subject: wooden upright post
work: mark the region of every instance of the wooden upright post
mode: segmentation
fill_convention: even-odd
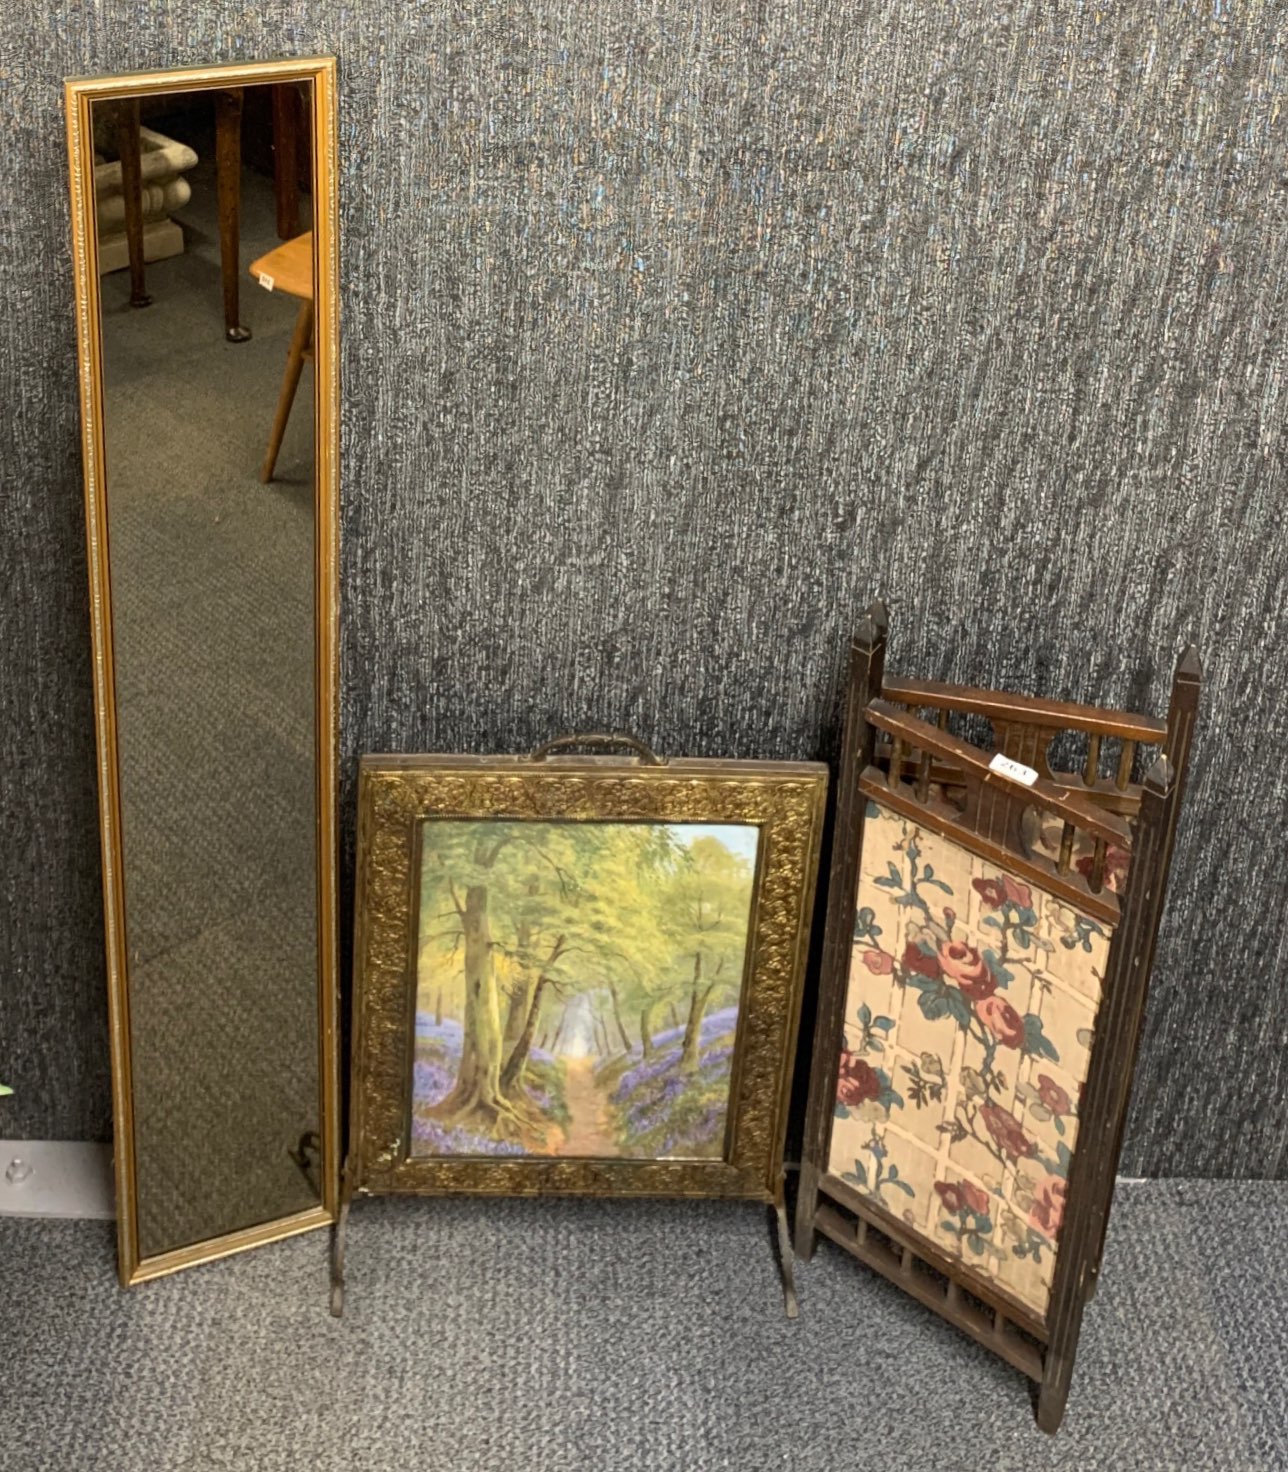
[[[851,646],[846,710],[839,770],[841,777],[835,813],[825,932],[795,1218],[795,1249],[798,1256],[807,1261],[813,1254],[819,1179],[825,1170],[839,1059],[837,1040],[841,1030],[852,941],[864,803],[857,780],[873,759],[876,733],[864,717],[867,704],[882,693],[889,614],[879,599],[869,606]]]

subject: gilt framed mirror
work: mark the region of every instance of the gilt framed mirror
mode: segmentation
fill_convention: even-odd
[[[113,1090],[120,1279],[126,1285],[331,1222],[338,1185],[336,814],[338,559],[338,334],[334,59],[317,58],[68,80],[66,88]]]

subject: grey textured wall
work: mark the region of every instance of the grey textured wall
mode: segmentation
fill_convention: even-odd
[[[631,726],[672,752],[807,757],[832,751],[843,649],[859,610],[879,590],[892,600],[894,669],[1160,709],[1179,642],[1196,638],[1211,672],[1124,1167],[1139,1174],[1282,1175],[1288,1172],[1287,882],[1277,848],[1288,759],[1284,417],[1288,248],[1284,27],[1277,3],[1050,5],[842,0],[343,4],[140,3],[60,6],[52,20],[12,5],[0,21],[3,410],[0,696],[4,789],[0,955],[0,1069],[21,1092],[0,1109],[0,1134],[101,1135],[108,1129],[86,610],[59,78],[68,73],[327,50],[341,57],[344,337],[344,763],[364,749],[516,749],[566,727]]]

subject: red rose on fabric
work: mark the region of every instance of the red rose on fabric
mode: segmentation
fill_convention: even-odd
[[[1054,1115],[1065,1115],[1071,1112],[1072,1102],[1069,1095],[1065,1089],[1045,1074],[1040,1074],[1037,1081],[1039,1094],[1042,1104]]]
[[[980,1114],[988,1131],[1003,1154],[1014,1159],[1035,1155],[1037,1148],[1036,1144],[1027,1137],[1015,1116],[991,1101],[981,1105]]]
[[[988,1193],[982,1188],[970,1182],[963,1180],[959,1184],[966,1208],[977,1215],[988,1215],[990,1202]]]
[[[863,963],[873,975],[887,975],[892,973],[894,968],[894,960],[892,956],[879,949],[868,949],[863,952]]]
[[[1025,1023],[1016,1010],[1003,997],[991,995],[976,1003],[976,1014],[984,1025],[1003,1046],[1018,1047],[1025,1037]]]
[[[1130,856],[1128,851],[1114,845],[1107,845],[1103,869],[1104,886],[1114,893],[1120,893],[1129,868]],[[1085,877],[1090,877],[1094,864],[1094,856],[1086,855],[1077,860],[1075,867]]]
[[[949,1214],[956,1215],[964,1209],[965,1202],[960,1183],[937,1181],[934,1185],[934,1190],[941,1198],[944,1208]]]
[[[956,982],[963,994],[970,1000],[979,1001],[992,995],[997,987],[997,983],[977,948],[962,941],[944,941],[939,947],[939,961],[944,973]]]
[[[1002,875],[1002,883],[1006,898],[1013,903],[1023,909],[1032,909],[1032,895],[1029,887],[1017,881],[1008,875]]]
[[[1003,882],[997,879],[983,879],[977,878],[972,881],[972,886],[981,896],[986,904],[991,908],[1001,908],[1007,897]]]
[[[990,1201],[988,1193],[978,1186],[965,1180],[954,1182],[941,1181],[934,1184],[934,1189],[943,1202],[945,1210],[951,1214],[956,1214],[967,1211],[980,1215],[988,1215]]]
[[[915,942],[909,942],[905,949],[902,959],[904,969],[927,977],[933,980],[939,979],[942,974],[940,963],[936,955],[926,953]]]
[[[1048,1175],[1035,1189],[1033,1205],[1029,1214],[1030,1224],[1054,1241],[1061,1230],[1067,1195],[1067,1182],[1058,1176]]]
[[[843,1049],[841,1056],[838,1076],[837,1097],[840,1102],[851,1107],[856,1107],[867,1101],[877,1099],[881,1090],[881,1083],[874,1069],[864,1060]]]

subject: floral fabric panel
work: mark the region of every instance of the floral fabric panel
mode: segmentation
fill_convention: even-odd
[[[1041,1317],[1047,1309],[1091,1042],[1111,931],[1034,885],[1016,879],[948,839],[868,801],[829,1170]]]

